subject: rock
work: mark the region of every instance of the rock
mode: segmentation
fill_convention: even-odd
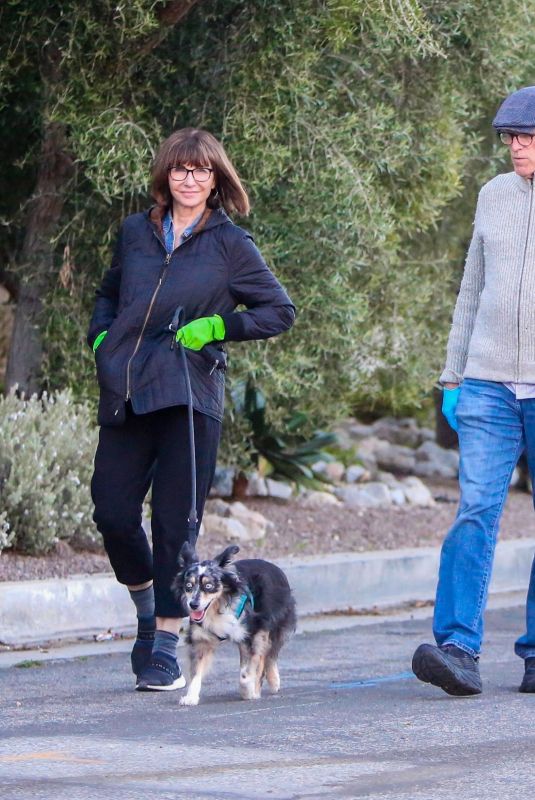
[[[269,496],[282,500],[286,500],[290,499],[293,493],[292,487],[288,484],[281,481],[276,481],[267,477],[266,481],[266,485]]]
[[[203,520],[207,534],[212,534],[219,535],[224,539],[234,539],[243,542],[249,541],[253,538],[248,530],[238,519],[227,517],[223,517],[213,514],[205,514]]]
[[[355,464],[350,466],[346,469],[345,476],[345,481],[348,483],[355,483],[361,481],[370,480],[371,476],[368,470],[366,470],[363,466]]]
[[[447,478],[454,478],[458,476],[459,460],[459,455],[457,451],[443,448],[431,441],[426,441],[415,452],[415,457],[414,474],[425,477],[428,476],[435,476]]]
[[[427,441],[435,441],[436,437],[435,432],[432,428],[423,427],[419,429],[420,439],[420,443]]]
[[[414,476],[409,476],[402,481],[403,489],[407,502],[413,505],[427,507],[431,507],[435,505],[435,501],[428,487],[418,478]]]
[[[415,462],[415,451],[408,447],[402,445],[392,444],[386,441],[380,441],[380,445],[376,450],[374,455],[378,466],[383,470],[391,471],[393,470],[400,473],[413,473]]]
[[[224,517],[229,515],[230,503],[225,501],[220,498],[214,498],[206,500],[205,510],[207,513],[214,514]]]
[[[413,448],[417,446],[421,443],[420,430],[416,422],[413,418],[405,418],[399,419],[391,417],[385,417],[375,422],[372,427],[373,435],[380,439],[386,440],[392,444],[407,446]]]
[[[325,470],[328,462],[324,460],[320,460],[311,465],[312,470],[315,474],[325,476]]]
[[[359,486],[349,486],[341,488],[336,492],[337,495],[347,507],[386,507],[391,506],[392,502],[388,487],[381,483],[377,482],[372,482]]]
[[[267,528],[267,519],[260,513],[248,508],[242,502],[235,502],[230,505],[229,514],[231,519],[236,519],[244,525],[252,539],[261,539],[265,536]]]
[[[327,462],[324,469],[324,473],[323,473],[328,480],[335,482],[341,481],[344,475],[345,471],[345,466],[340,462],[332,461],[334,462]]]
[[[248,477],[248,483],[246,491],[246,496],[258,496],[263,497],[268,495],[268,491],[265,477],[260,476],[258,472],[253,472]]]
[[[341,505],[340,501],[332,493],[320,491],[308,491],[300,501],[300,505],[304,508],[313,509],[321,508],[327,505]]]
[[[346,429],[351,438],[358,441],[373,435],[373,426],[358,422],[358,420],[351,422],[350,420]]]
[[[405,493],[402,488],[396,488],[394,489],[389,489],[391,500],[394,505],[400,506],[405,505],[406,501]]]
[[[209,494],[210,497],[214,496],[221,497],[232,497],[235,472],[235,468],[221,467],[216,467],[214,478]]]
[[[520,476],[521,478],[519,467],[515,467],[512,474],[510,483],[510,487],[514,488],[515,487],[517,486],[520,481]]]
[[[402,488],[402,484],[392,473],[384,471],[379,471],[377,474],[377,480],[382,483],[383,483],[391,490],[396,490]]]
[[[377,470],[376,452],[381,446],[381,441],[375,437],[371,436],[361,440],[356,451],[356,456],[365,468],[371,471]]]

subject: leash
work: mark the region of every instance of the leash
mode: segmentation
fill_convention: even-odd
[[[182,325],[182,319],[184,315],[184,310],[182,306],[178,306],[168,327],[173,334],[171,349],[178,349],[181,357],[186,386],[188,414],[188,429],[190,456],[190,469],[191,503],[187,524],[189,542],[194,547],[196,543],[198,519],[197,510],[196,463],[193,403],[189,370],[186,352],[183,343],[176,340],[176,333]],[[205,359],[209,358],[212,365],[210,375],[217,369],[226,370],[227,364],[226,353],[213,346],[207,345],[200,351]]]

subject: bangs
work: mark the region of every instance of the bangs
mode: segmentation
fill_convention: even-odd
[[[185,140],[174,144],[169,151],[168,158],[167,168],[170,168],[182,165],[189,164],[196,167],[213,166],[209,149],[204,142],[199,141],[196,137],[192,136]]]

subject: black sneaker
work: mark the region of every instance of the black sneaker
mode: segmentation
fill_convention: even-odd
[[[525,673],[521,684],[519,688],[519,692],[526,693],[535,693],[535,657],[530,657],[525,659]]]
[[[466,696],[480,694],[482,690],[482,684],[477,659],[451,643],[439,647],[427,644],[421,644],[415,651],[412,662],[412,669],[414,673],[420,680],[441,688],[450,695],[459,696]]]
[[[148,665],[138,678],[136,685],[136,690],[141,691],[171,691],[185,687],[186,681],[176,660],[163,653],[155,652],[152,656]]]

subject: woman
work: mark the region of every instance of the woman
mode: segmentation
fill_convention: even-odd
[[[101,427],[92,482],[95,520],[118,581],[128,587],[137,610],[138,635],[131,655],[137,690],[172,690],[186,685],[175,656],[181,619],[185,614],[170,589],[181,545],[188,537],[187,522],[191,493],[190,462],[185,372],[173,341],[175,337],[186,349],[194,412],[198,529],[215,469],[224,402],[224,376],[213,356],[224,342],[268,338],[289,329],[294,321],[295,310],[287,294],[270,271],[248,233],[233,224],[227,213],[249,213],[248,197],[221,144],[208,132],[189,128],[174,132],[161,146],[152,168],[152,194],[157,204],[145,212],[128,216],[122,226],[111,266],[99,287],[87,339],[95,353],[100,393],[98,420]],[[142,502],[152,484],[152,554],[141,524]],[[178,332],[170,332],[170,325],[179,320]],[[236,313],[239,304],[247,309]]]

